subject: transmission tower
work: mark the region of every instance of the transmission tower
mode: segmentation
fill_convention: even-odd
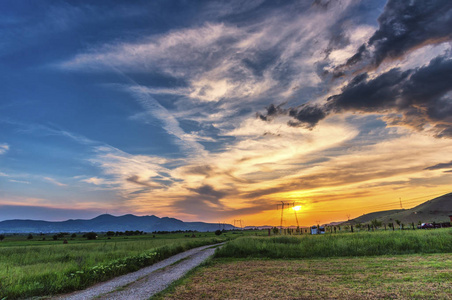
[[[240,226],[241,231],[243,229],[242,226],[242,220],[241,219],[235,220],[234,218],[234,227],[237,227],[236,224],[239,224]]]
[[[281,201],[281,204],[277,204],[277,211],[281,206],[281,212],[280,229],[280,233],[282,233],[283,220],[284,216],[284,211],[285,207],[289,208],[290,206],[294,207],[294,204],[296,203],[290,203]],[[298,224],[298,220],[297,218],[297,222]]]

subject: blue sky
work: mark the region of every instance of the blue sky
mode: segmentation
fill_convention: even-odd
[[[315,220],[332,221],[374,210],[397,208],[401,197],[409,207],[451,190],[452,110],[451,48],[452,4],[448,1],[360,1],[354,0],[258,1],[2,1],[0,7],[0,220],[18,218],[58,220],[93,217],[101,213],[169,216],[188,221],[228,221],[241,218],[255,225],[277,224],[276,202],[285,201],[303,204],[303,220],[308,225]]]

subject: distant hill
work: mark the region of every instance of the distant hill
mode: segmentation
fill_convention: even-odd
[[[417,224],[420,220],[423,223],[428,223],[437,222],[435,223],[449,222],[450,220],[448,216],[452,214],[452,192],[425,202],[411,209],[401,209],[375,212],[363,215],[349,221],[342,223],[344,225],[363,223],[367,223],[375,219],[376,219],[385,223],[395,223],[395,220],[399,220],[403,223],[413,223]]]
[[[130,214],[119,216],[113,216],[108,214],[104,214],[92,219],[86,220],[79,219],[57,222],[30,220],[8,220],[0,222],[0,233],[37,233],[82,232],[88,232],[92,231],[96,232],[117,231],[133,231],[137,230],[146,232],[161,231],[169,231],[188,230],[204,232],[209,231],[214,231],[220,228],[218,224],[198,222],[184,222],[178,219],[165,217],[161,218],[154,216],[137,216]],[[233,229],[233,226],[229,224],[221,224],[221,229]]]

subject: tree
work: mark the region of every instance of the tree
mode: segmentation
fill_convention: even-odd
[[[401,228],[401,221],[399,220],[395,220],[395,221],[400,228]]]
[[[71,238],[76,238],[77,236],[74,232],[71,236]]]
[[[219,236],[220,235],[222,234],[222,231],[218,229],[218,230],[215,231],[215,235]]]
[[[0,234],[0,242],[4,240],[5,236],[2,234]]]
[[[115,235],[115,232],[113,231],[109,231],[105,234],[110,237]]]
[[[33,235],[30,233],[27,237],[28,241],[29,240],[33,239]]]
[[[97,233],[93,232],[88,232],[90,233],[86,233],[85,235],[88,240],[93,240],[97,239]]]
[[[375,228],[376,228],[376,229],[382,225],[382,222],[377,220],[378,219],[375,219],[371,221],[371,225]]]

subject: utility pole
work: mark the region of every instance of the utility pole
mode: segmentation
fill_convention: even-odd
[[[399,197],[400,205],[401,209],[403,209],[401,198],[402,197]]]

